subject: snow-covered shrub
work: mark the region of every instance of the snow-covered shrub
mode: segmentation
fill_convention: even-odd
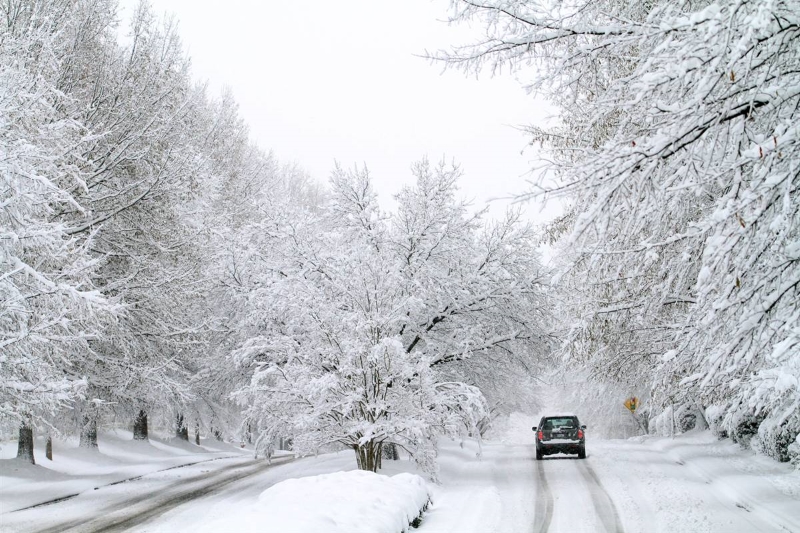
[[[649,433],[662,436],[669,436],[689,431],[695,429],[710,429],[706,417],[698,408],[694,402],[677,405],[668,405],[658,414],[650,419],[649,426]],[[719,434],[717,430],[715,434]]]
[[[670,436],[675,434],[675,429],[673,425],[673,406],[667,406],[663,411],[650,418],[649,422],[648,431],[651,434],[659,436]]]
[[[798,434],[795,439],[795,442],[788,446],[788,452],[791,463],[799,467],[800,467],[800,434]]]
[[[752,407],[741,405],[737,408],[730,405],[715,405],[706,409],[705,418],[712,432],[720,438],[730,438],[745,448],[750,448],[782,462],[796,461],[800,451],[797,439],[800,434],[800,415],[792,401],[788,400],[772,411],[754,411]]]
[[[684,410],[681,414],[677,419],[678,430],[682,433],[696,428],[697,422],[697,414],[689,410]]]
[[[724,418],[725,406],[719,405],[713,405],[705,408],[705,419],[712,433],[721,439],[728,438],[728,431],[724,424]]]
[[[781,462],[788,462],[792,460],[792,447],[797,447],[797,439],[800,434],[800,413],[794,412],[787,417],[770,417],[763,421],[758,428],[758,439],[752,443],[758,450],[775,459]],[[796,453],[800,450],[795,450],[794,454],[795,458],[799,455]]]
[[[731,438],[742,446],[746,448],[750,447],[751,439],[758,433],[758,429],[765,417],[765,414],[744,413],[733,419],[735,420],[729,429]]]
[[[696,429],[702,430],[710,428],[703,414],[694,402],[690,402],[682,405],[676,409],[675,418],[678,431],[681,433]]]

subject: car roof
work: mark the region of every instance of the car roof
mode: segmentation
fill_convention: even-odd
[[[546,415],[548,416],[543,416],[540,420],[539,424],[542,424],[544,421],[554,419],[562,419],[569,418],[578,421],[578,417],[575,415]]]

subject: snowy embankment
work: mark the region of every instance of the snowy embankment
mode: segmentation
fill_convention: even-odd
[[[606,488],[614,495],[628,530],[646,529],[648,524],[659,523],[658,531],[787,531],[800,532],[800,470],[790,465],[742,448],[729,439],[719,439],[709,431],[693,431],[674,437],[637,437],[622,441],[599,441],[593,447],[592,465],[601,477]]]
[[[227,516],[220,525],[228,530],[241,532],[261,530],[266,523],[269,530],[297,533],[401,533],[417,526],[430,501],[430,496],[426,482],[418,475],[403,473],[390,476],[355,470],[290,479],[278,483],[262,492],[257,501],[246,509],[241,509],[233,516]]]
[[[351,450],[288,462],[279,459],[271,468],[266,461],[252,461],[252,451],[213,441],[206,448],[178,440],[134,442],[130,432],[100,435],[100,452],[81,449],[74,443],[58,443],[54,461],[48,461],[37,445],[37,466],[12,459],[17,442],[0,443],[0,482],[0,533],[45,530],[102,529],[113,524],[124,524],[126,529],[143,532],[192,530],[198,533],[234,530],[243,533],[267,529],[279,531],[372,532],[399,533],[410,530],[430,502],[429,485],[415,471],[412,461],[390,461],[382,475],[354,470],[356,463]],[[29,506],[63,497],[70,499],[42,507]]]
[[[17,441],[0,442],[0,514],[63,498],[68,498],[81,493],[155,472],[223,458],[248,456],[252,453],[231,444],[212,440],[204,441],[201,446],[178,439],[161,439],[151,436],[149,441],[133,441],[131,431],[116,430],[99,434],[99,449],[87,449],[78,447],[77,439],[54,443],[54,458],[52,462],[45,457],[44,439],[35,439],[36,466],[16,459]]]

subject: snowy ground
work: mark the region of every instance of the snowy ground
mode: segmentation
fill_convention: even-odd
[[[160,439],[152,436],[148,442],[132,441],[132,432],[123,430],[102,433],[100,437],[98,450],[79,449],[77,439],[54,443],[54,460],[50,461],[45,457],[44,438],[35,439],[35,452],[36,466],[13,460],[17,452],[17,441],[0,442],[0,516],[12,511],[60,498],[66,498],[89,490],[159,471],[197,463],[206,463],[232,457],[249,457],[251,452],[230,444],[213,440],[203,441],[201,446],[176,439]]]
[[[434,490],[434,504],[426,515],[421,533],[456,532],[545,532],[749,532],[788,531],[800,533],[800,472],[787,465],[744,451],[729,441],[720,441],[707,432],[683,435],[676,438],[644,438],[629,440],[591,440],[591,427],[587,433],[587,460],[562,455],[548,456],[542,461],[535,460],[531,427],[539,418],[513,415],[495,442],[484,442],[480,459],[476,457],[477,447],[471,443],[463,448],[450,444],[442,452],[442,485]]]
[[[714,532],[787,531],[800,533],[800,473],[791,467],[744,451],[728,441],[719,441],[706,432],[671,438],[593,441],[589,427],[586,461],[555,455],[537,463],[534,458],[532,426],[534,418],[515,414],[495,438],[479,447],[475,442],[442,442],[440,485],[431,485],[432,503],[418,532],[603,532]],[[246,457],[218,460],[149,475],[139,480],[89,491],[68,501],[25,511],[0,514],[0,531],[122,531],[155,532],[190,530],[197,533],[228,530],[235,523],[237,531],[289,531],[256,511],[263,503],[258,498],[265,490],[283,480],[353,469],[356,465],[351,451],[295,460],[281,458],[272,465]],[[413,465],[407,461],[391,462],[385,473],[413,472]],[[25,490],[27,483],[21,480],[15,487]],[[313,505],[305,506],[306,513],[316,512]]]

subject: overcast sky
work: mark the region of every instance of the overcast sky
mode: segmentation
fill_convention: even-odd
[[[512,76],[490,77],[488,73],[477,79],[456,71],[442,72],[442,66],[417,56],[478,37],[466,26],[454,28],[445,24],[449,0],[407,0],[391,2],[380,0],[228,0],[224,2],[195,0],[150,0],[159,15],[173,14],[179,21],[179,33],[192,60],[194,76],[209,82],[213,92],[226,85],[232,90],[259,146],[272,150],[282,161],[296,161],[319,180],[327,180],[335,160],[346,166],[367,163],[384,206],[391,206],[391,197],[403,183],[411,182],[410,164],[423,156],[458,161],[466,173],[461,184],[463,195],[481,205],[489,199],[521,192],[535,153],[515,127],[542,121],[549,113],[544,104],[529,96]],[[491,213],[500,214],[508,202],[494,202]],[[530,218],[538,219],[538,209],[528,209]],[[125,0],[123,6],[131,6],[134,0]]]

